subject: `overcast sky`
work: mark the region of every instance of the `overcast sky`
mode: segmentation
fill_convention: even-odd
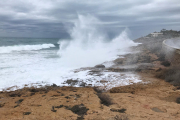
[[[78,18],[78,14],[86,15],[89,14],[98,18],[102,22],[100,23],[108,33],[112,35],[115,35],[123,29],[127,27],[130,29],[132,38],[135,38],[143,36],[151,32],[161,30],[162,28],[180,30],[180,0],[88,0],[26,0],[0,0],[0,36],[15,37],[54,37],[63,38],[68,37],[67,28],[72,26],[74,21]]]

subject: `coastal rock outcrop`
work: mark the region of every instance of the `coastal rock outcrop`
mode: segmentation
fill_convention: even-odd
[[[99,64],[101,65],[96,65],[95,68],[105,68],[105,65]]]

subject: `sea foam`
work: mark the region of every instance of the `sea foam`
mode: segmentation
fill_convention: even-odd
[[[39,50],[47,48],[55,47],[55,45],[53,44],[40,44],[38,45],[22,45],[8,46],[4,46],[0,47],[0,53],[8,53],[20,51],[28,51],[35,50]]]

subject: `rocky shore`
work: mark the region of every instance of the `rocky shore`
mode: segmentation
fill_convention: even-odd
[[[112,67],[108,68],[102,65],[98,65],[93,68],[82,68],[85,69],[91,69],[91,74],[100,74],[100,70],[106,70],[111,72],[121,73],[125,75],[129,72],[139,75],[142,82],[125,86],[117,86],[109,89],[105,89],[107,84],[102,87],[93,87],[81,81],[67,80],[66,83],[71,85],[71,87],[62,87],[55,85],[38,88],[25,88],[10,92],[4,91],[0,93],[0,120],[35,120],[33,119],[42,120],[81,120],[85,119],[90,120],[171,120],[180,120],[180,81],[176,78],[179,78],[177,74],[178,70],[170,62],[165,59],[165,54],[162,50],[162,41],[168,38],[164,37],[160,37],[152,38],[140,38],[134,41],[143,44],[130,48],[135,53],[128,54],[113,61],[114,65]],[[77,82],[81,84],[82,87],[73,87]],[[107,83],[108,81],[104,80],[100,80],[101,83]]]

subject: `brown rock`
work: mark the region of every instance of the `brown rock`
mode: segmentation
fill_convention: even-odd
[[[107,83],[109,81],[101,80],[100,79],[100,83]]]

